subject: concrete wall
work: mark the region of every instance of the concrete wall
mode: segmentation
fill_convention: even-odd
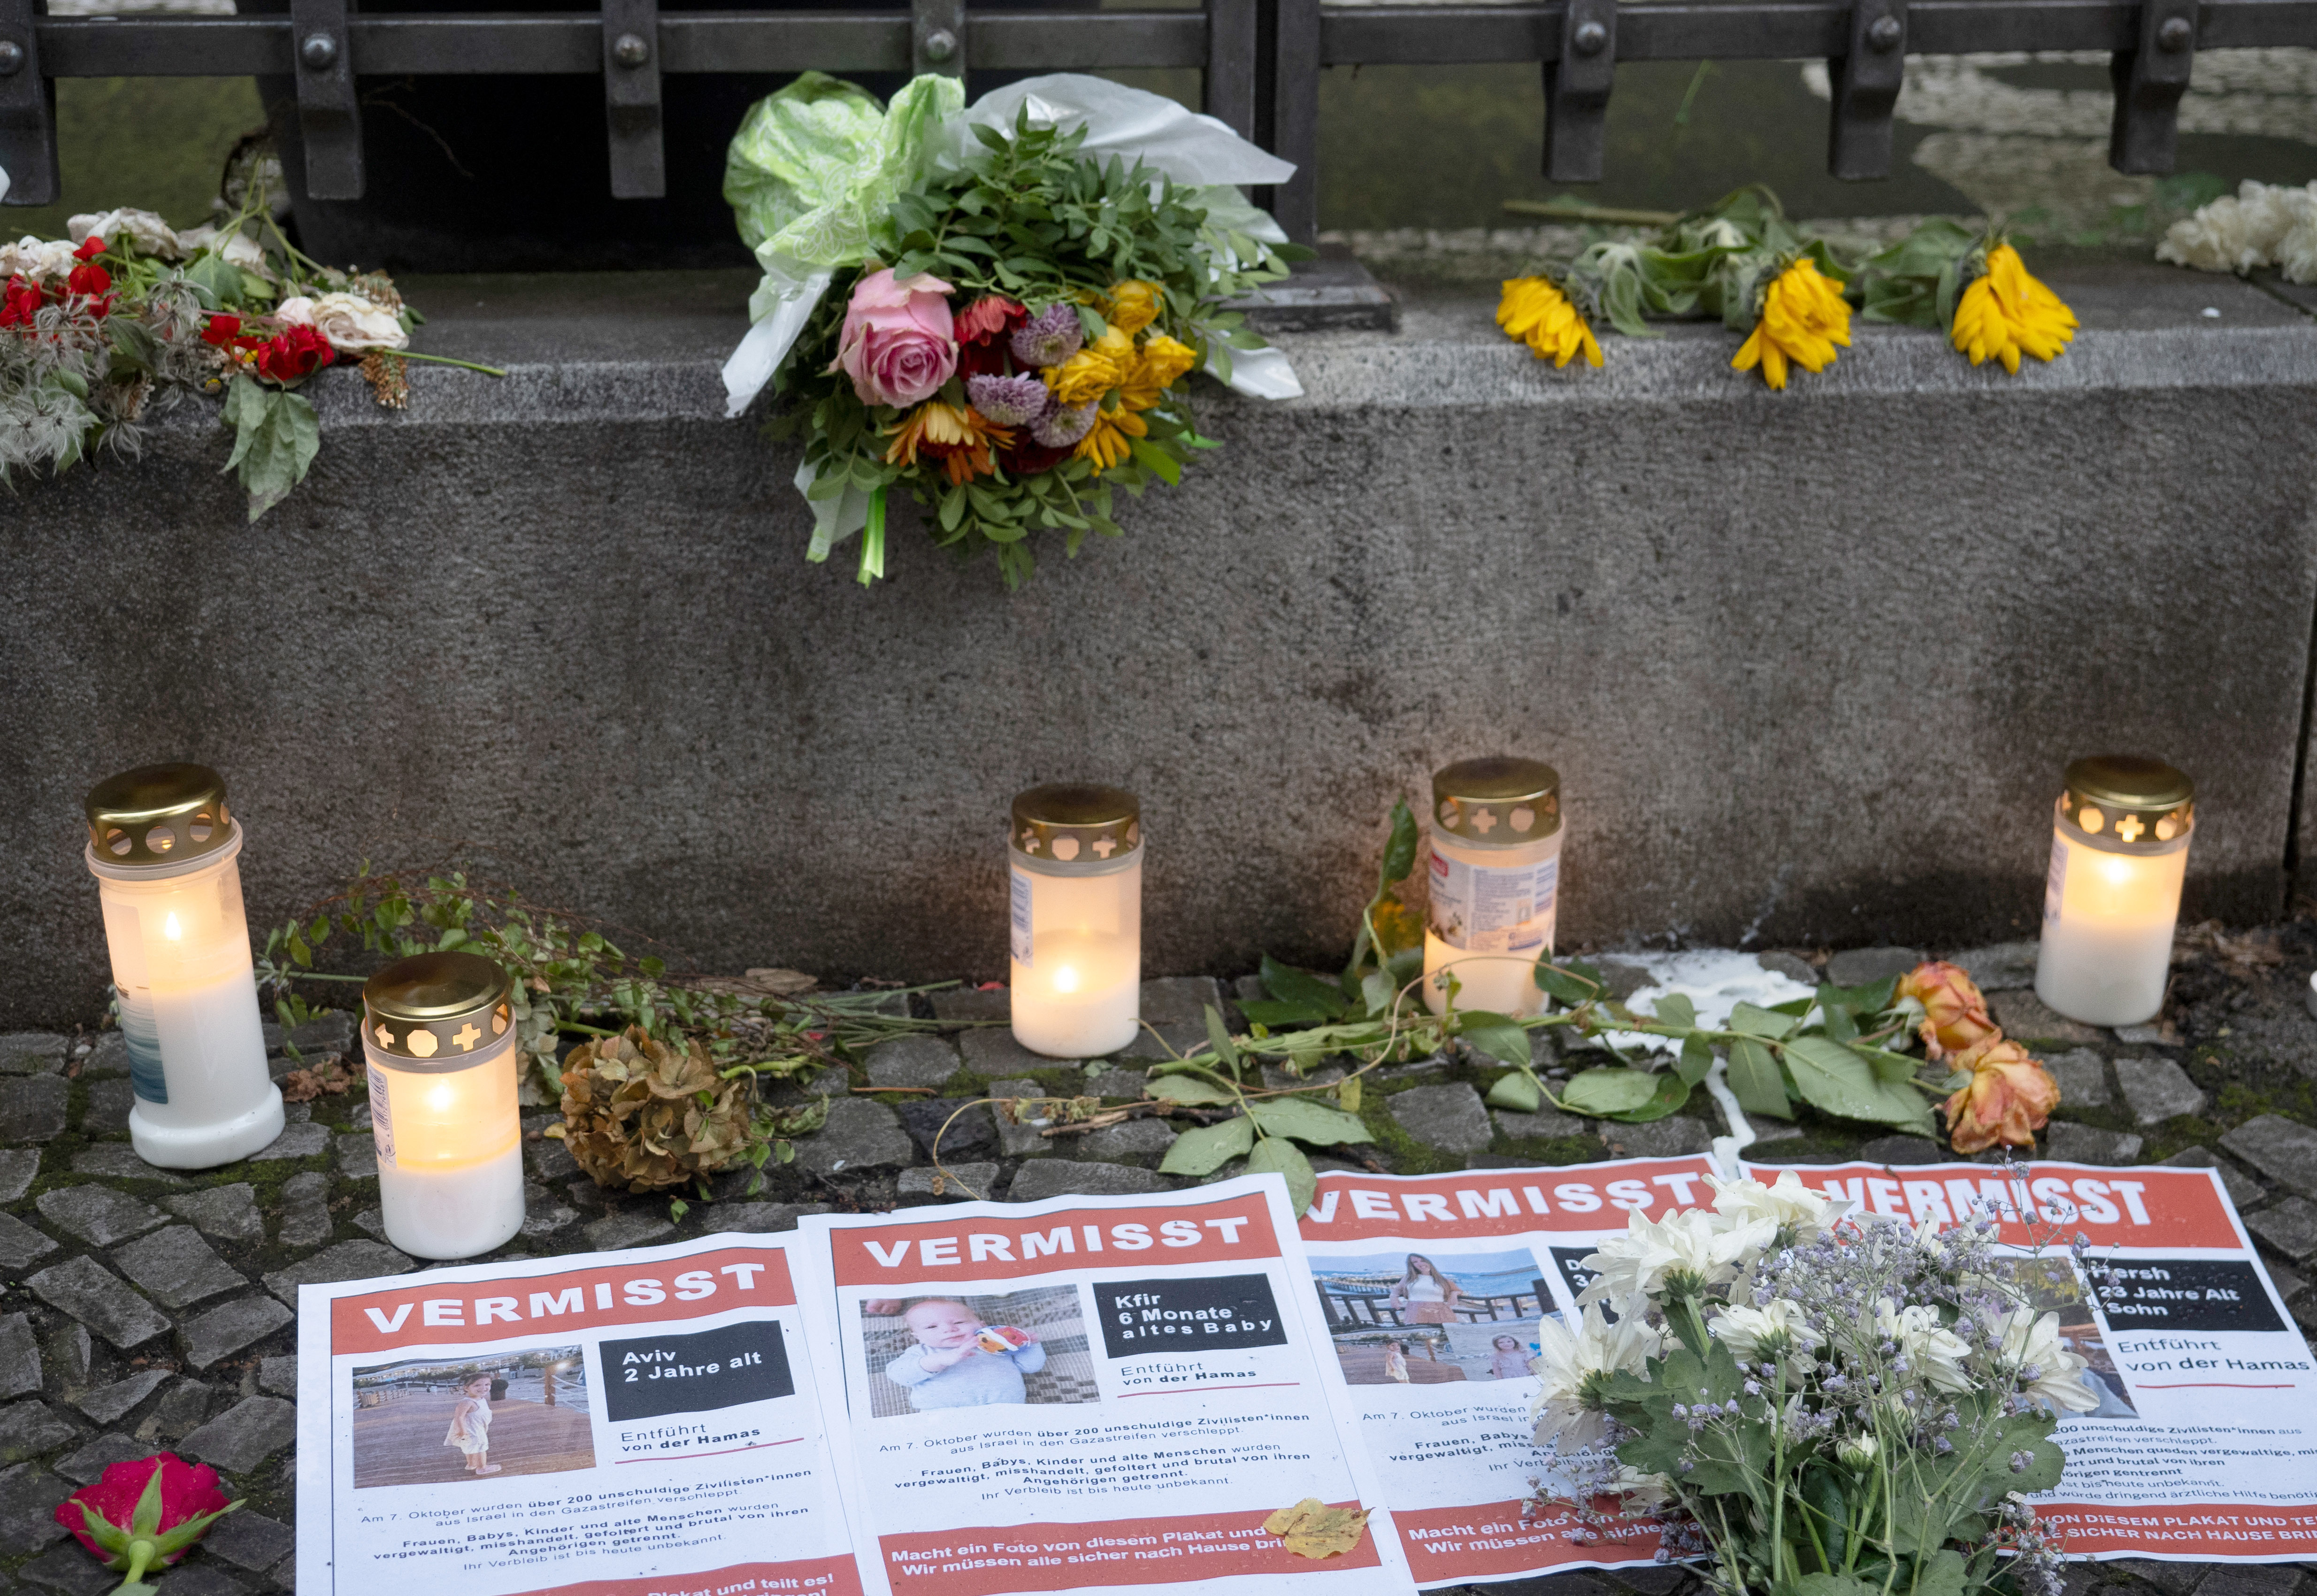
[[[152,432],[143,459],[27,486],[0,510],[0,1025],[74,1019],[101,1000],[102,932],[76,840],[79,796],[98,776],[153,758],[201,758],[227,772],[246,825],[252,918],[279,919],[328,890],[361,858],[432,858],[468,841],[540,896],[652,934],[709,969],[783,962],[844,975],[1003,975],[1000,833],[1010,793],[1078,776],[1137,788],[1151,828],[1146,960],[1154,972],[1241,971],[1257,956],[1339,954],[1391,801],[1451,757],[1504,748],[1552,759],[1567,781],[1563,945],[1674,937],[1765,946],[2033,934],[2059,767],[2080,751],[2150,749],[2193,772],[2203,793],[2189,912],[2257,919],[2281,908],[2317,581],[2317,325],[2245,284],[2153,269],[2060,276],[2088,325],[2068,356],[2016,378],[1971,370],[1927,335],[1865,327],[1832,372],[1775,396],[1725,369],[1734,341],[1712,327],[1609,345],[1610,370],[1557,373],[1498,338],[1481,301],[1411,302],[1400,332],[1293,339],[1311,398],[1286,407],[1212,401],[1212,467],[1127,509],[1128,541],[1049,564],[1018,596],[898,529],[889,583],[864,593],[844,569],[806,567],[790,457],[722,419],[715,367],[738,325],[746,281],[706,276],[647,300],[627,281],[443,280],[412,286],[434,349],[516,364],[508,382],[421,371],[407,415],[380,412],[351,374],[326,381],[324,454],[287,505],[246,526],[210,408],[190,405]]]

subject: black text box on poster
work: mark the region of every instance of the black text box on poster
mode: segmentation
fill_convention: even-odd
[[[1096,1283],[1093,1288],[1106,1352],[1113,1359],[1153,1353],[1203,1351],[1284,1345],[1288,1338],[1266,1276],[1248,1276]]]
[[[2250,1261],[2225,1260],[2134,1259],[2110,1260],[2119,1284],[2101,1288],[2101,1301],[2109,1328],[2114,1331],[2156,1330],[2187,1331],[2277,1331],[2285,1329]]]
[[[795,1390],[779,1323],[769,1321],[750,1321],[688,1335],[661,1335],[600,1343],[606,1417],[614,1422],[720,1409],[792,1394]]]

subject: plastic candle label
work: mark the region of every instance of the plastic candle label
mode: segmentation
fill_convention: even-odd
[[[396,1158],[391,1118],[389,1084],[384,1072],[375,1063],[369,1066],[369,1090],[377,1156],[381,1163],[392,1163]]]
[[[1026,967],[1033,964],[1032,904],[1032,886],[1027,875],[1018,869],[1010,869],[1010,883],[1011,955],[1014,960]]]
[[[2044,919],[2048,925],[2060,921],[2069,861],[2070,846],[2063,838],[2055,836],[2053,840],[2052,856],[2048,869]]]
[[[130,1058],[133,1095],[140,1100],[165,1105],[168,1100],[166,1074],[161,1058],[157,1024],[149,999],[141,1000],[121,992],[119,1020]]]
[[[1450,946],[1469,952],[1519,954],[1549,947],[1554,922],[1558,857],[1509,867],[1470,865],[1447,857],[1436,849],[1432,852],[1428,919],[1433,932]]]

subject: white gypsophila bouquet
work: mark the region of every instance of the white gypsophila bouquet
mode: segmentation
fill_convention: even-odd
[[[1713,1207],[1642,1216],[1582,1262],[1599,1276],[1578,1298],[1583,1316],[1575,1332],[1552,1315],[1540,1323],[1536,1442],[1557,1452],[1555,1475],[1534,1484],[1533,1515],[1556,1502],[1574,1509],[1583,1539],[1615,1520],[1656,1517],[1664,1528],[1659,1560],[1707,1556],[1711,1583],[1728,1596],[1964,1596],[1990,1589],[2023,1596],[2058,1596],[2062,1554],[2026,1499],[2058,1484],[2065,1459],[2050,1437],[2060,1412],[2087,1412],[2100,1404],[2083,1358],[2067,1345],[2045,1301],[2085,1301],[2095,1275],[2082,1235],[2062,1257],[1999,1246],[1997,1224],[1983,1210],[1946,1232],[1847,1213],[1850,1205],[1806,1188],[1790,1170],[1776,1184],[1713,1179]]]

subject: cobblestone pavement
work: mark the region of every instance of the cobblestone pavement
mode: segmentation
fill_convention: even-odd
[[[101,1592],[115,1583],[52,1523],[53,1505],[110,1463],[166,1448],[214,1465],[249,1502],[166,1580],[171,1596],[231,1596],[293,1587],[294,1304],[297,1286],[420,1268],[381,1239],[368,1107],[357,1091],[292,1106],[282,1137],[244,1163],[183,1176],[142,1165],[126,1140],[130,1089],[121,1038],[94,1032],[0,1036],[0,1592]],[[1951,953],[1981,980],[2008,1033],[2037,1043],[2067,1094],[2044,1151],[2071,1161],[2213,1165],[2222,1169],[2298,1322],[2317,1327],[2317,1025],[2303,1004],[2317,959],[2317,922],[2299,922],[2184,952],[2163,1023],[2116,1034],[2062,1021],[2034,1000],[2032,943]],[[787,1230],[801,1213],[943,1202],[926,1147],[957,1103],[1039,1089],[1140,1095],[1136,1057],[1069,1067],[1022,1052],[1001,1026],[981,1025],[948,1040],[922,1036],[884,1044],[865,1060],[864,1079],[812,1081],[812,1088],[918,1089],[839,1098],[825,1129],[751,1199],[739,1175],[674,1223],[666,1201],[599,1190],[541,1130],[558,1116],[547,1107],[526,1110],[530,1218],[508,1257],[643,1245],[723,1230]],[[1359,1166],[1404,1173],[1703,1151],[1720,1126],[1701,1097],[1687,1113],[1639,1127],[1489,1111],[1481,1098],[1495,1071],[1434,1059],[1384,1070],[1364,1110],[1379,1144],[1344,1151]],[[979,1107],[961,1116],[942,1142],[944,1162],[970,1187],[1015,1199],[1167,1189],[1181,1182],[1155,1170],[1174,1133],[1148,1118],[1071,1138],[1000,1125]],[[2152,1585],[2172,1596],[2302,1596],[2303,1568],[2108,1563],[2078,1569],[2070,1596]],[[1930,1143],[1807,1119],[1756,1150],[1763,1159],[1823,1163],[1861,1154],[1899,1164],[1937,1157]],[[1144,1016],[1178,1045],[1202,1035],[1201,1007],[1253,990],[1185,977],[1145,985]],[[1572,1574],[1489,1591],[1543,1596],[1671,1596],[1693,1576],[1666,1568],[1627,1574]],[[1761,956],[1790,975],[1855,983],[1914,962],[1911,949]],[[350,1045],[351,1020],[332,1016],[286,1036],[269,1026],[275,1075]],[[932,998],[931,1015],[962,1021],[1002,1019],[1004,993],[959,992]],[[1640,984],[1641,971],[1602,955],[1611,981]]]

